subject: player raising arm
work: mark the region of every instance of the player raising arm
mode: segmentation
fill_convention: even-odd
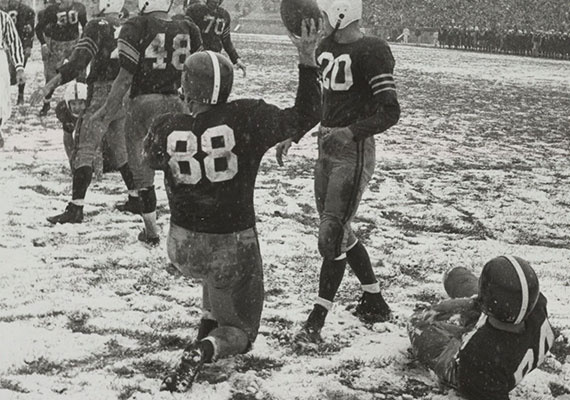
[[[317,61],[321,70],[323,94],[321,124],[318,135],[318,158],[315,170],[315,196],[320,219],[318,247],[323,260],[320,272],[318,295],[314,307],[305,324],[299,339],[313,342],[321,340],[320,333],[342,280],[347,262],[360,282],[363,292],[360,303],[356,309],[356,315],[367,322],[379,322],[389,320],[391,312],[383,297],[367,251],[351,229],[351,222],[355,215],[362,195],[374,171],[375,165],[375,135],[385,131],[398,121],[400,113],[393,76],[395,62],[388,44],[379,38],[363,35],[359,23],[362,17],[362,0],[322,0],[321,6],[325,15],[325,36],[317,50]],[[292,142],[286,141],[278,146],[277,157],[279,161]]]
[[[91,129],[106,130],[116,113],[122,106],[123,99],[130,88],[130,98],[125,123],[125,131],[129,166],[133,174],[135,191],[130,194],[128,209],[140,209],[146,227],[139,236],[139,240],[150,245],[158,245],[160,241],[156,221],[156,196],[154,188],[154,171],[142,160],[143,139],[155,117],[168,112],[185,112],[186,106],[178,95],[182,70],[187,56],[201,49],[201,39],[198,27],[188,20],[172,20],[169,13],[173,0],[139,0],[140,15],[129,19],[122,27],[118,41],[120,70],[106,101],[100,109],[94,114],[89,122]]]
[[[444,279],[444,286],[451,298],[425,310],[419,311],[412,316],[409,327],[409,335],[414,351],[421,362],[435,372],[441,382],[458,390],[462,396],[470,400],[508,400],[510,391],[529,373],[543,362],[555,339],[548,319],[546,299],[540,291],[538,279],[534,271],[527,261],[515,256],[503,256],[492,259],[484,266],[479,279],[468,270],[460,266],[447,273]],[[454,323],[449,320],[459,321]]]
[[[183,87],[191,115],[179,113],[162,115],[155,120],[146,139],[145,149],[149,163],[153,168],[165,171],[165,182],[171,213],[171,222],[168,240],[168,255],[173,264],[186,276],[203,280],[203,314],[196,340],[187,346],[177,369],[164,380],[162,390],[183,391],[188,390],[204,363],[248,351],[257,336],[264,298],[263,271],[256,230],[253,198],[255,182],[261,160],[266,151],[280,141],[289,137],[298,139],[319,120],[320,91],[314,53],[319,35],[313,21],[300,38],[292,39],[299,52],[299,83],[294,107],[281,109],[262,100],[242,99],[228,102],[233,80],[233,67],[230,61],[219,53],[208,51],[194,54],[186,61],[183,79]]]

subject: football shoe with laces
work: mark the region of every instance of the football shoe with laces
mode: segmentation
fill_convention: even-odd
[[[77,223],[81,223],[83,220],[83,206],[79,206],[72,203],[68,203],[67,207],[63,213],[47,218],[48,221],[53,224]]]
[[[179,393],[188,391],[204,365],[203,350],[200,342],[193,342],[185,348],[180,362],[176,369],[163,380],[160,389],[162,391],[179,392]]]
[[[157,247],[160,243],[160,237],[156,236],[156,237],[149,236],[144,228],[139,234],[138,236],[138,240],[152,247]]]
[[[358,305],[357,305],[353,314],[362,321],[368,323],[387,322],[391,317],[391,310],[385,301],[381,293],[374,293],[364,292]]]

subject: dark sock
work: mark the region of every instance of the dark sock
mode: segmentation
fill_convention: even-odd
[[[364,285],[376,283],[377,281],[376,277],[372,268],[371,262],[368,254],[363,244],[359,241],[355,246],[346,253],[348,263],[354,273],[360,282],[360,283]]]
[[[321,267],[319,283],[319,290],[318,295],[319,297],[332,302],[342,281],[346,265],[346,259],[338,260],[328,260],[324,259]]]
[[[21,84],[18,86],[19,94],[22,94],[23,96],[25,88],[25,83],[23,84]]]
[[[128,190],[133,190],[134,188],[134,180],[133,175],[129,167],[128,163],[126,163],[118,169],[126,186]]]
[[[73,171],[72,194],[72,200],[84,199],[92,177],[92,168],[88,166],[84,166],[77,169]]]
[[[209,340],[203,340],[201,341],[200,342],[200,347],[202,354],[202,360],[206,363],[211,363],[214,355],[214,347],[211,341]]]
[[[142,214],[148,214],[156,211],[156,207],[157,201],[154,186],[152,186],[139,191],[139,195],[141,199],[142,205]]]

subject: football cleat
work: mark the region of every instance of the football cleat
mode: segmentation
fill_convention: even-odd
[[[374,293],[364,292],[358,305],[357,305],[353,314],[362,321],[368,323],[385,322],[391,319],[391,312],[390,308],[385,301],[381,293]]]
[[[39,113],[40,118],[41,117],[46,117],[50,109],[50,103],[45,101]]]
[[[54,224],[77,223],[81,223],[83,220],[83,206],[79,206],[72,203],[68,203],[67,207],[63,213],[55,216],[49,217],[47,219],[50,223]]]
[[[127,200],[126,202],[117,204],[115,207],[118,211],[131,213],[137,215],[141,214],[142,205],[141,202],[140,197],[136,196],[137,197],[129,195]]]
[[[295,336],[295,341],[299,343],[318,343],[322,342],[322,338],[320,333],[324,325],[325,321],[328,311],[322,306],[318,304],[315,304],[313,309],[309,315],[307,320],[303,326],[301,331]]]
[[[160,391],[179,392],[179,393],[188,391],[201,370],[204,364],[203,352],[199,342],[193,342],[184,349],[180,363],[175,370],[164,379],[160,387]]]
[[[157,237],[148,236],[146,230],[143,229],[139,234],[138,236],[138,240],[152,247],[157,247],[160,243],[160,237],[156,236]]]

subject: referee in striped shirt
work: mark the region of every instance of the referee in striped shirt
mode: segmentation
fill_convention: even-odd
[[[4,146],[4,141],[2,137],[2,125],[9,117],[11,113],[10,88],[10,79],[9,66],[6,51],[10,54],[16,73],[18,84],[24,83],[24,53],[22,44],[17,32],[15,25],[11,17],[5,12],[0,10],[0,148]]]

